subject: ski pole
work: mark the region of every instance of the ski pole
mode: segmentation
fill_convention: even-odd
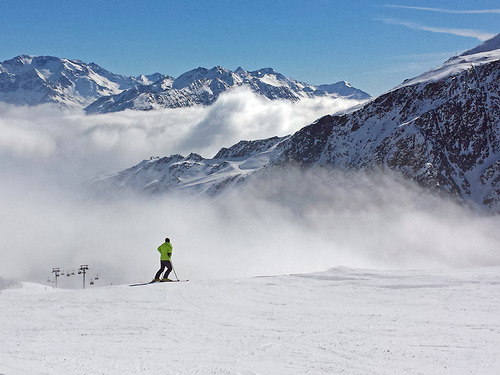
[[[172,267],[172,269],[176,277],[177,281],[179,280],[179,279],[177,275],[172,261],[170,260]]]

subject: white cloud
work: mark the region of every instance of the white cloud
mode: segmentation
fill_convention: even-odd
[[[433,32],[438,33],[450,34],[459,36],[476,38],[480,41],[484,41],[493,38],[496,34],[470,29],[446,28],[428,26],[413,22],[407,21],[398,20],[389,18],[383,18],[379,20],[388,24],[399,25],[407,27],[413,29]]]
[[[395,5],[383,5],[386,7],[416,10],[435,12],[454,14],[500,14],[500,9],[487,9],[465,10],[458,10],[438,8],[424,7],[409,6]]]
[[[50,135],[43,129],[31,129],[30,124],[23,124],[22,122],[14,124],[10,123],[6,123],[2,121],[0,124],[0,152],[5,155],[12,154],[19,158],[42,157],[47,157],[54,153],[56,149],[56,144]]]
[[[61,111],[50,105],[35,107],[18,107],[0,104],[0,154],[12,161],[8,164],[14,168],[30,168],[55,171],[59,170],[64,177],[78,180],[111,170],[128,168],[151,156],[165,156],[177,153],[185,155],[195,151],[205,157],[212,157],[221,147],[229,147],[243,139],[252,139],[286,135],[294,132],[323,115],[345,109],[357,103],[348,100],[318,99],[305,100],[295,103],[284,101],[271,101],[258,97],[248,90],[235,90],[222,96],[213,106],[162,110],[149,112],[131,111],[89,116],[79,111]],[[8,166],[4,163],[0,170]]]
[[[191,148],[211,157],[222,147],[228,147],[243,139],[248,140],[258,139],[291,134],[325,114],[341,111],[352,107],[356,102],[351,100],[326,98],[306,99],[294,103],[284,100],[276,100],[272,101],[255,95],[248,89],[242,88],[223,95],[219,99],[214,105],[208,108],[203,119],[192,127],[189,135],[182,144],[182,149]]]

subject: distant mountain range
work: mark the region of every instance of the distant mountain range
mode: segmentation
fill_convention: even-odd
[[[165,76],[157,73],[149,76],[127,77],[112,73],[93,63],[87,64],[77,60],[70,60],[47,56],[32,56],[22,55],[0,63],[0,101],[20,105],[35,105],[47,103],[55,103],[62,107],[69,108],[83,108],[92,103],[100,97],[117,94],[140,85],[148,85],[165,78]]]
[[[104,113],[121,111],[126,109],[137,110],[152,110],[164,108],[174,108],[198,105],[208,106],[215,102],[221,93],[240,87],[244,87],[271,100],[282,99],[295,101],[305,98],[322,97],[347,98],[361,101],[371,99],[370,95],[343,81],[333,84],[315,86],[288,78],[270,68],[250,72],[239,68],[234,72],[218,66],[211,69],[199,68],[187,72],[176,78],[158,73],[133,77],[128,77],[112,73],[93,63],[87,64],[78,60],[71,60],[47,56],[32,56],[22,55],[0,63],[0,101],[18,105],[35,105],[47,103],[54,103],[65,108],[84,108],[87,113]]]
[[[299,165],[304,167],[355,170],[381,169],[394,172],[416,182],[422,186],[457,198],[493,212],[500,212],[500,35],[463,54],[450,59],[438,68],[406,81],[392,90],[348,114],[323,117],[292,135],[255,141],[242,141],[231,147],[222,149],[210,160],[194,153],[186,157],[177,155],[144,161],[131,168],[93,182],[93,186],[102,191],[132,190],[150,193],[158,193],[179,190],[216,195],[241,183],[257,172],[290,165]],[[182,78],[188,86],[192,75]],[[266,72],[263,77],[271,77]]]

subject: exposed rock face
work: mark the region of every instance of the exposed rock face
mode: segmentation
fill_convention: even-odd
[[[420,83],[400,88],[381,96],[360,110],[348,115],[322,118],[315,123],[302,129],[291,137],[284,151],[274,163],[293,162],[304,165],[325,165],[344,169],[380,167],[396,171],[428,187],[436,187],[459,197],[499,209],[498,192],[500,188],[500,172],[498,168],[500,157],[500,60],[473,67],[458,74],[438,81]]]

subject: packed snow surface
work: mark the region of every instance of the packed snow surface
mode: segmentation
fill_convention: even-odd
[[[9,375],[26,374],[316,374],[498,374],[500,361],[500,268],[484,268],[407,271],[380,271],[338,268],[322,273],[220,280],[192,280],[186,283],[165,283],[136,287],[126,285],[66,290],[25,283],[21,287],[2,290],[0,296],[2,319],[0,325],[0,373]]]

